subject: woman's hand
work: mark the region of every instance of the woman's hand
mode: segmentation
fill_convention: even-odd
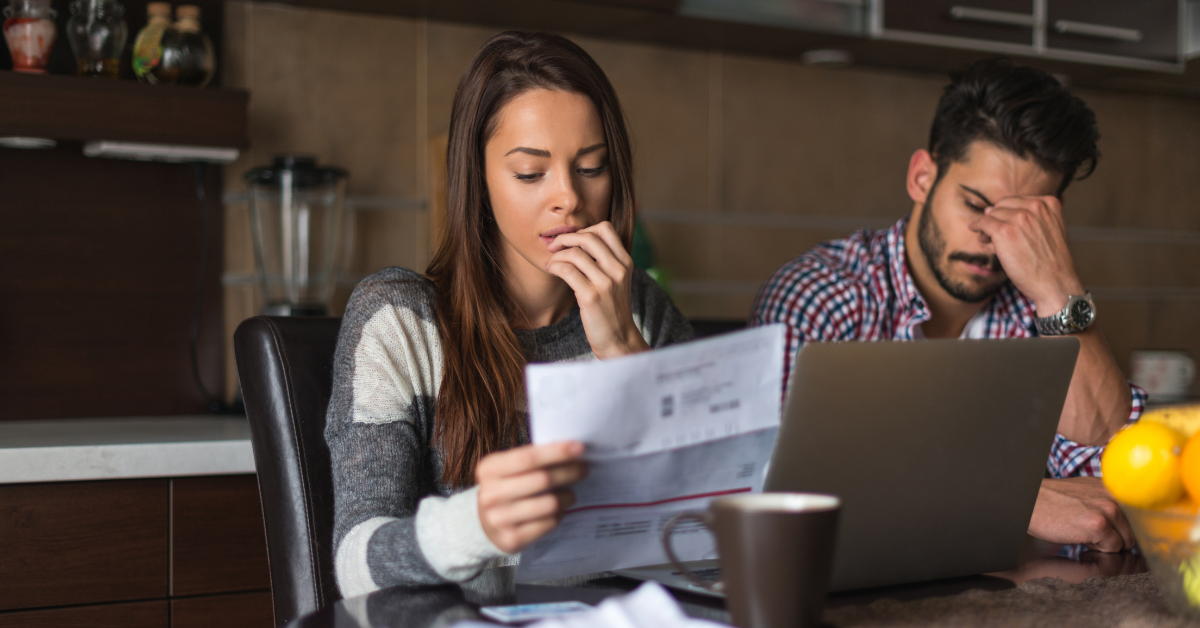
[[[528,445],[490,454],[480,460],[476,472],[478,487],[478,513],[485,534],[498,549],[510,554],[519,552],[555,527],[564,513],[575,501],[574,491],[565,487],[587,476],[587,464],[580,459],[585,447],[575,440],[545,445]]]
[[[552,254],[546,265],[546,271],[564,280],[575,293],[584,329],[594,354],[601,359],[613,358],[650,349],[635,325],[632,317],[631,288],[633,263],[611,223],[605,221],[576,232],[557,236],[549,249]]]

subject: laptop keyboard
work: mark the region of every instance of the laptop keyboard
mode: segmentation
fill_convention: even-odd
[[[691,571],[692,575],[698,579],[705,582],[716,582],[720,580],[721,576],[721,567],[710,567],[708,568],[696,569]],[[683,572],[677,571],[671,573],[676,576],[684,577]]]

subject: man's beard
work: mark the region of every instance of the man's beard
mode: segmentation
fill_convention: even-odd
[[[931,203],[934,194],[932,190],[923,208],[919,224],[919,242],[922,253],[940,286],[954,298],[964,302],[975,303],[985,301],[997,292],[1003,284],[977,286],[951,279],[948,275],[948,266],[951,261],[958,260],[990,269],[995,273],[1001,272],[1002,268],[997,256],[976,255],[958,251],[952,253],[943,260],[946,245],[944,237],[937,222],[933,219]]]

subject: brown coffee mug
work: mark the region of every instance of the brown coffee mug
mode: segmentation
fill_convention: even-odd
[[[741,628],[812,628],[818,626],[827,595],[841,501],[834,495],[799,493],[762,493],[730,496],[714,499],[706,512],[687,512],[674,516],[663,529],[662,542],[670,561],[689,580],[699,586],[724,593],[733,624]],[[678,524],[691,520],[701,523],[715,534],[722,572],[721,582],[704,581],[694,575],[678,560],[671,543],[671,535]]]

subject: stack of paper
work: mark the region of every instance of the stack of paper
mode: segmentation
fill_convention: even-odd
[[[668,562],[659,539],[666,521],[679,512],[703,510],[717,496],[761,491],[781,415],[784,327],[776,324],[604,362],[528,365],[526,372],[532,441],[538,444],[574,439],[585,443],[590,476],[573,487],[578,500],[557,528],[522,553],[517,580],[525,582]],[[712,537],[695,524],[676,533],[674,547],[682,561],[716,557]]]

